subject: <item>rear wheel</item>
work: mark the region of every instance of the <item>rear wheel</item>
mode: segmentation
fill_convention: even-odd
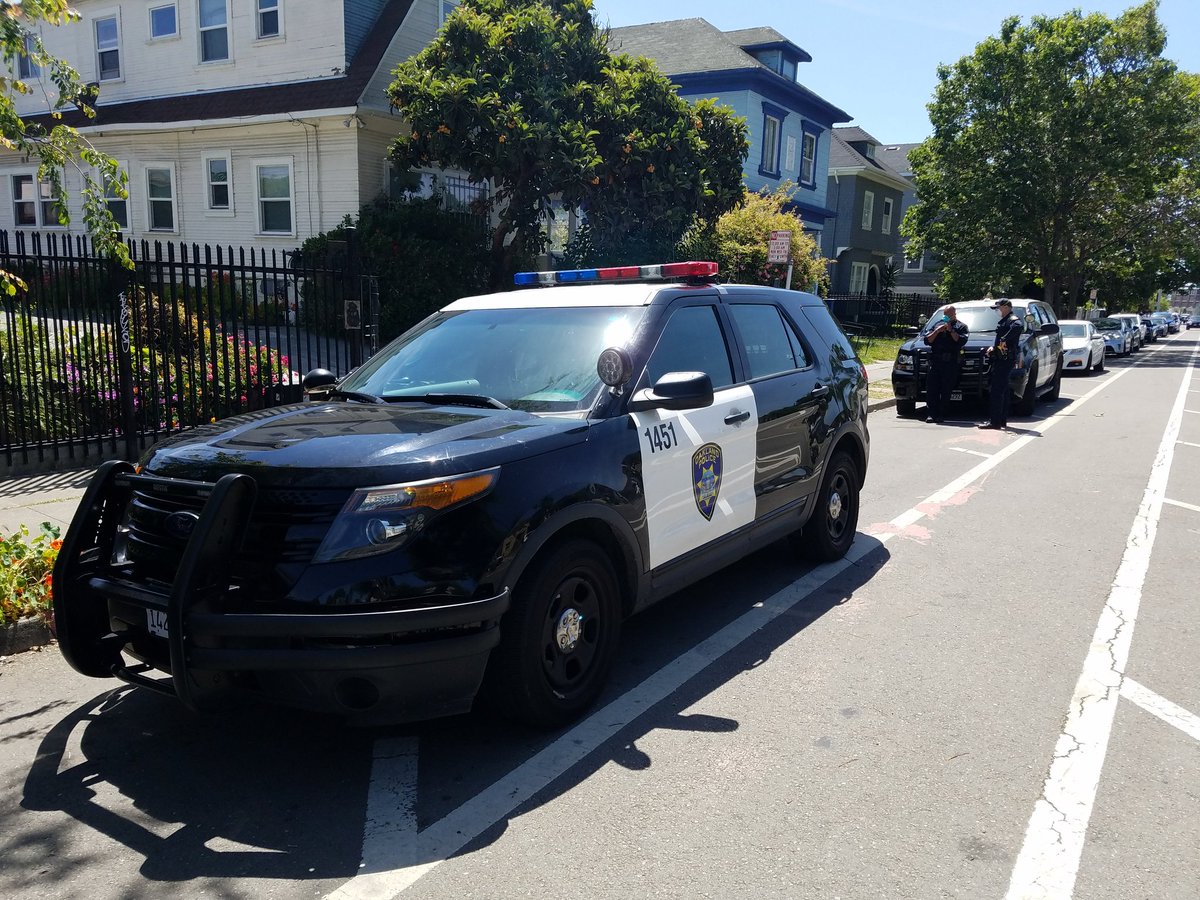
[[[1105,372],[1105,353],[1101,351],[1098,361],[1095,363],[1094,370],[1097,374]]]
[[[486,691],[494,705],[506,716],[539,727],[557,727],[579,716],[595,701],[606,681],[614,657],[619,631],[620,603],[618,582],[608,557],[592,541],[571,540],[548,552],[522,579],[514,593],[512,607],[501,621],[501,642],[490,659]]]
[[[824,562],[839,559],[845,555],[853,541],[857,526],[859,510],[859,475],[856,465],[848,453],[839,450],[829,460],[812,515],[799,534],[799,550],[805,557]]]
[[[1054,378],[1053,385],[1047,395],[1047,399],[1054,401],[1059,399],[1061,392],[1061,386],[1063,370],[1062,358],[1060,357]]]
[[[1036,383],[1037,379],[1037,366],[1035,362],[1030,368],[1024,391],[1015,406],[1015,410],[1019,415],[1026,416],[1033,414],[1037,399]]]
[[[898,399],[896,403],[896,412],[899,417],[908,418],[915,416],[916,410],[916,400]]]

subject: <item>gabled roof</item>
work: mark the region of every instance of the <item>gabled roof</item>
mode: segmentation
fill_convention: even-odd
[[[111,104],[104,104],[102,93],[93,119],[89,119],[76,110],[64,111],[61,124],[92,129],[116,125],[155,124],[263,116],[352,107],[357,105],[396,33],[415,0],[388,0],[374,26],[349,64],[348,70],[340,75],[285,84],[276,84],[212,91]],[[47,115],[23,117],[27,123],[58,124]]]
[[[835,131],[846,143],[867,142],[878,144],[879,141],[863,129],[856,126],[837,127]]]
[[[843,137],[843,132],[854,131],[867,134],[860,129],[833,128],[829,154],[829,168],[831,175],[837,170],[849,174],[863,174],[902,190],[910,189],[908,184],[900,174],[878,159],[870,159],[852,147]]]
[[[907,177],[913,172],[908,161],[908,155],[911,150],[921,144],[917,143],[905,143],[884,146],[880,145],[876,152],[876,158],[890,168]]]

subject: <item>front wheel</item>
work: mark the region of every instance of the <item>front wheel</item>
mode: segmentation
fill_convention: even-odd
[[[1047,400],[1055,401],[1060,398],[1063,369],[1062,359],[1060,357],[1053,383],[1053,385],[1047,395]]]
[[[504,715],[537,727],[556,727],[577,718],[595,701],[604,685],[612,665],[619,633],[620,591],[611,561],[595,543],[583,540],[572,540],[558,546],[537,562],[516,587],[511,610],[501,619],[501,644],[492,652],[485,691]]]
[[[1028,416],[1032,414],[1037,400],[1037,365],[1033,364],[1030,368],[1024,391],[1015,406],[1015,410],[1019,415]]]
[[[846,452],[838,451],[829,459],[812,515],[799,534],[800,552],[810,559],[826,562],[842,558],[848,550],[856,532],[859,510],[859,473],[853,460]]]
[[[1094,372],[1098,374],[1103,373],[1105,369],[1105,354],[1103,351],[1094,367]]]
[[[916,400],[897,399],[896,404],[896,408],[897,416],[903,418],[911,418],[915,416],[916,410]]]

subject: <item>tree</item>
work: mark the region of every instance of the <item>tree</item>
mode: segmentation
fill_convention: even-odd
[[[78,72],[64,61],[47,53],[34,26],[41,21],[54,27],[81,20],[81,16],[63,0],[0,0],[0,40],[9,75],[0,75],[0,146],[39,160],[38,181],[48,183],[61,225],[69,224],[68,197],[63,176],[68,166],[81,173],[83,218],[99,254],[113,257],[127,267],[133,266],[105,200],[105,186],[126,197],[127,176],[111,158],[95,149],[77,130],[60,123],[62,109],[75,107],[88,117],[94,117],[97,92],[83,83]],[[51,126],[25,121],[15,110],[14,95],[32,93],[30,82],[20,77],[22,60],[30,72],[42,70],[56,89],[48,101]],[[0,286],[9,297],[26,286],[17,274],[0,270]]]
[[[1156,16],[1157,0],[1149,0],[1115,18],[1075,11],[1055,18],[1036,16],[1025,26],[1016,17],[1005,20],[998,35],[979,43],[973,54],[938,70],[939,84],[929,108],[934,134],[910,155],[918,198],[901,227],[912,253],[926,248],[943,259],[942,292],[956,299],[1038,280],[1048,303],[1074,305],[1085,281],[1122,253],[1146,253],[1146,217],[1156,195],[1180,173],[1186,159],[1194,153],[1200,133],[1200,98],[1190,80],[1162,57],[1166,36]],[[1169,215],[1162,226],[1169,230],[1183,226],[1181,220]]]
[[[804,291],[827,279],[826,260],[820,257],[815,239],[804,230],[801,218],[786,208],[791,198],[791,186],[785,184],[770,195],[744,191],[741,203],[734,209],[723,214],[710,227],[701,222],[688,236],[681,247],[682,255],[692,258],[717,261],[722,280],[753,284],[769,284],[786,278],[787,264],[768,264],[768,242],[771,231],[791,231],[792,286]]]
[[[388,94],[412,127],[393,144],[392,157],[402,166],[435,166],[464,170],[476,181],[490,181],[496,189],[487,206],[497,221],[492,234],[492,284],[499,287],[516,265],[544,249],[544,227],[554,203],[586,210],[597,252],[613,256],[622,253],[622,241],[634,245],[649,239],[674,245],[697,213],[718,210],[731,203],[745,151],[745,128],[727,111],[706,103],[692,109],[671,90],[669,82],[646,61],[609,55],[606,36],[593,19],[591,0],[464,0],[436,39],[418,55],[398,66]]]

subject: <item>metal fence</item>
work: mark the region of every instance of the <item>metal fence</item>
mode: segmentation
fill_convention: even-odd
[[[918,327],[922,315],[929,317],[943,302],[933,295],[888,293],[879,295],[847,294],[830,295],[826,300],[830,309],[840,321],[867,329],[883,329],[901,327]]]
[[[377,280],[360,272],[353,242],[331,242],[329,256],[318,260],[275,250],[138,242],[127,243],[135,267],[129,271],[95,254],[87,237],[0,231],[0,268],[21,278],[26,287],[0,300],[0,474],[13,474],[64,465],[84,465],[117,456],[133,459],[145,445],[171,433],[231,415],[301,399],[303,373],[319,366],[341,376],[376,351],[380,335]]]

